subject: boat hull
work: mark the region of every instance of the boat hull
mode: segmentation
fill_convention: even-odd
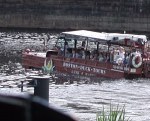
[[[114,64],[106,62],[101,62],[92,60],[88,60],[76,58],[66,58],[62,56],[52,56],[47,58],[45,57],[41,57],[36,55],[30,54],[23,54],[22,62],[23,67],[30,69],[32,68],[41,69],[46,66],[48,62],[52,61],[53,67],[54,67],[53,71],[69,74],[75,74],[85,76],[91,76],[101,78],[101,77],[114,79],[129,78],[142,77],[142,68],[140,68],[136,69],[121,65]],[[46,59],[46,63],[45,61]]]

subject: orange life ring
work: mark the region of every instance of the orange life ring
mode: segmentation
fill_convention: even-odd
[[[142,65],[142,57],[139,55],[135,55],[134,57],[133,55],[132,62],[133,67],[138,68]]]

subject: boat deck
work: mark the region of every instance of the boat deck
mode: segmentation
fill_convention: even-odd
[[[39,57],[45,58],[46,56],[46,52],[30,52],[28,53],[24,53],[27,54]]]

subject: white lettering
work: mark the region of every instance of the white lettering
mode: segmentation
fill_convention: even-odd
[[[82,71],[92,72],[97,73],[104,74],[107,72],[105,70],[92,67],[85,66],[77,64],[70,63],[66,62],[64,62],[63,65],[63,67],[71,68],[76,69],[78,69]],[[72,72],[72,73],[76,74],[79,72],[73,71]],[[87,75],[90,75],[88,72]],[[86,73],[85,72],[85,74],[86,74]]]
[[[113,69],[115,69],[125,71],[129,71],[129,68],[128,67],[124,67],[119,65],[113,65]]]

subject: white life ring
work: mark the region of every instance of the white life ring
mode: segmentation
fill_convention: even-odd
[[[138,68],[142,65],[142,57],[139,55],[134,55],[132,59],[132,63],[133,67]],[[137,64],[136,60],[139,59],[138,63]]]

